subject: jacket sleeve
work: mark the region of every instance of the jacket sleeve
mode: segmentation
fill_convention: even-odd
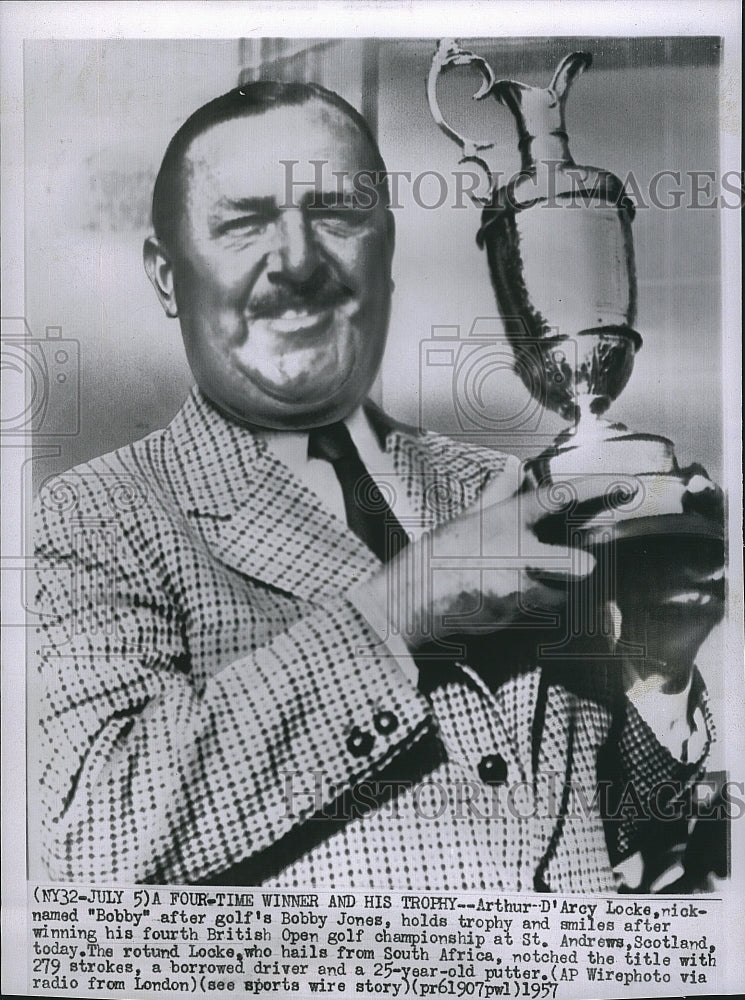
[[[200,881],[266,849],[335,799],[339,790],[385,767],[431,729],[431,709],[351,603],[342,597],[292,620],[282,631],[198,681],[190,668],[186,621],[181,609],[152,587],[152,561],[126,529],[117,533],[116,548],[105,530],[88,530],[84,517],[62,516],[40,503],[36,510],[37,605],[42,623],[36,632],[36,671],[32,702],[38,722],[39,774],[43,860],[51,877],[61,881],[188,883]],[[359,647],[376,648],[372,655],[358,656]]]

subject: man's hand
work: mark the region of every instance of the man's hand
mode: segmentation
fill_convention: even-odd
[[[566,602],[566,584],[584,579],[594,570],[594,557],[584,550],[540,542],[534,531],[536,524],[549,514],[558,515],[571,499],[573,508],[578,497],[590,497],[597,480],[573,482],[571,498],[560,487],[521,492],[494,503],[495,492],[487,487],[476,504],[458,518],[444,524],[406,548],[369,581],[353,590],[348,596],[380,632],[400,631],[412,653],[428,641],[454,634],[480,633],[503,628],[523,616],[544,615]],[[587,517],[597,509],[589,504]]]

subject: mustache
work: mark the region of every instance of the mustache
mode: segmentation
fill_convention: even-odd
[[[319,311],[336,307],[348,301],[353,295],[352,289],[328,274],[318,271],[302,282],[284,282],[274,288],[252,298],[247,305],[252,318],[276,318],[289,309]]]

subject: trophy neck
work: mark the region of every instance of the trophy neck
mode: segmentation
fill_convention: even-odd
[[[512,81],[501,81],[494,87],[494,96],[501,102],[507,105],[516,122],[519,139],[518,146],[520,151],[523,171],[533,173],[547,165],[550,170],[557,164],[574,165],[569,148],[564,118],[564,103],[552,90],[532,87]]]
[[[522,172],[535,173],[540,170],[551,170],[558,166],[573,166],[574,162],[569,149],[567,132],[560,127],[550,132],[538,134],[532,134],[526,130],[521,135],[519,142]]]

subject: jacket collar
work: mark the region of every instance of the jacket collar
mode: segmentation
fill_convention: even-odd
[[[175,498],[194,531],[199,534],[217,559],[243,574],[298,597],[318,601],[341,595],[379,569],[379,561],[347,526],[327,511],[318,497],[249,429],[225,419],[195,388],[166,431],[169,469],[173,469]],[[468,450],[437,435],[420,434],[416,429],[398,423],[370,402],[364,408],[382,446],[393,455],[396,472],[412,498],[420,517],[428,527],[456,515],[476,497],[491,473]]]

